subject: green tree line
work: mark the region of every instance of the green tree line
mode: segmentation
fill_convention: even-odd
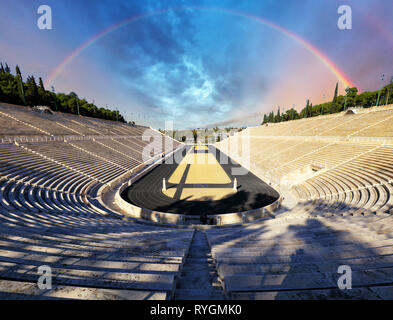
[[[76,93],[72,92],[68,94],[60,93],[55,93],[53,86],[51,92],[45,89],[43,81],[41,77],[39,77],[38,85],[33,75],[28,76],[24,82],[20,69],[17,64],[15,71],[15,76],[11,71],[7,63],[0,63],[0,101],[6,103],[28,106],[47,106],[56,111],[93,117],[102,119],[125,122],[124,117],[116,110],[112,110],[105,108],[100,108],[93,104],[88,102],[84,99],[80,99]]]
[[[349,108],[358,107],[369,108],[377,105],[377,99],[379,106],[393,103],[393,84],[391,80],[389,85],[384,86],[381,90],[373,91],[366,91],[358,94],[358,89],[355,87],[345,89],[347,95],[338,95],[338,82],[336,85],[333,98],[330,102],[314,105],[308,100],[306,102],[306,106],[299,112],[293,108],[286,110],[286,112],[281,112],[279,107],[276,113],[272,111],[268,114],[264,114],[262,124],[271,123],[275,123],[292,120],[336,113],[346,110]]]

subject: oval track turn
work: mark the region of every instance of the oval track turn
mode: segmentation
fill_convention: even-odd
[[[231,182],[219,185],[206,183],[191,184],[185,182],[187,177],[190,173],[185,171],[183,179],[177,184],[168,183],[168,181],[179,165],[179,161],[171,161],[174,163],[165,163],[160,165],[122,192],[123,198],[133,204],[140,207],[157,211],[189,215],[219,214],[239,212],[260,208],[270,204],[278,199],[279,195],[274,189],[250,172],[248,172],[244,175],[232,175],[232,169],[241,167],[230,159],[224,163],[220,163],[221,168],[225,171],[226,175],[230,178]],[[234,178],[236,178],[238,187],[237,192],[229,195],[219,200],[208,199],[204,200],[189,200],[180,197],[181,191],[185,189],[190,190],[189,188],[217,188],[218,186],[231,189],[233,185]],[[186,146],[175,154],[175,159],[183,160],[188,152],[195,153],[202,153],[199,151],[195,151],[194,146]],[[174,188],[178,191],[173,197],[169,197],[162,192],[162,181],[164,177],[167,181],[167,186],[168,190]],[[213,146],[209,146],[207,150],[201,152],[212,153],[219,163],[222,157],[225,159],[226,155],[221,155],[220,151]],[[202,177],[198,176],[197,179],[203,181],[203,173],[201,173]],[[206,176],[206,179],[211,180],[212,177]]]

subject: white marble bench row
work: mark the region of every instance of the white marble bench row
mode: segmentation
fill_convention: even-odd
[[[152,291],[129,290],[109,289],[91,288],[87,287],[69,286],[53,286],[52,289],[43,290],[39,289],[37,283],[28,282],[1,280],[0,283],[0,300],[60,300],[64,299],[85,300],[166,300],[168,296],[166,292]]]
[[[338,275],[337,270],[340,265],[351,265],[353,272],[353,285],[364,294],[363,297],[382,299],[389,297],[389,292],[380,291],[375,295],[366,288],[389,285],[393,272],[393,216],[384,213],[379,216],[374,215],[347,217],[338,216],[313,218],[305,216],[295,216],[290,220],[278,217],[260,224],[247,226],[243,228],[231,228],[224,230],[211,229],[206,232],[219,275],[229,296],[236,299],[248,298],[253,299],[266,298],[277,299],[279,294],[283,297],[303,297],[308,294],[311,298],[316,290],[336,290]],[[340,298],[359,297],[358,293],[355,291]],[[300,295],[290,293],[304,291]]]
[[[13,212],[9,210],[0,211],[0,279],[24,281],[31,284],[38,280],[37,269],[40,265],[50,265],[54,274],[53,283],[57,286],[95,287],[98,291],[104,288],[112,289],[131,290],[136,294],[128,293],[128,297],[138,297],[138,291],[164,293],[160,298],[172,295],[192,238],[193,230],[184,230],[170,229],[132,223],[97,215],[74,215],[62,213],[57,214],[41,212],[37,213]],[[1,292],[2,297],[14,297],[11,292]],[[27,291],[20,290],[21,298],[27,298],[22,294],[35,295]]]

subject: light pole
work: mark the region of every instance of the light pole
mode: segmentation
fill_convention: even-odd
[[[376,105],[378,108],[380,98],[381,92],[383,85],[383,83],[385,75],[383,74],[382,73],[381,80],[381,87],[379,91],[377,100]]]

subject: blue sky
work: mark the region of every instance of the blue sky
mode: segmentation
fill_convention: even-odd
[[[104,29],[129,17],[168,8],[178,9],[155,14],[126,25],[107,34],[81,52],[51,83],[58,92],[75,92],[100,106],[117,107],[126,118],[163,129],[165,120],[173,120],[175,128],[188,128],[218,125],[254,125],[261,122],[262,114],[280,106],[281,110],[294,106],[300,110],[308,98],[315,104],[331,98],[338,78],[318,58],[285,34],[244,16],[249,14],[266,19],[294,33],[317,48],[337,66],[361,91],[378,89],[380,73],[385,73],[388,80],[393,74],[392,0],[332,0],[198,1],[160,1],[86,0],[10,1],[0,0],[0,60],[8,62],[13,68],[18,63],[24,75],[33,74],[48,79],[50,74],[70,53]],[[353,29],[344,31],[337,29],[337,8],[343,4],[351,5],[353,17]],[[53,30],[38,30],[36,23],[38,18],[37,9],[42,3],[51,6],[53,17]],[[232,14],[214,8],[229,9],[243,14]],[[340,83],[340,93],[345,87]],[[179,10],[187,6],[192,8]]]

